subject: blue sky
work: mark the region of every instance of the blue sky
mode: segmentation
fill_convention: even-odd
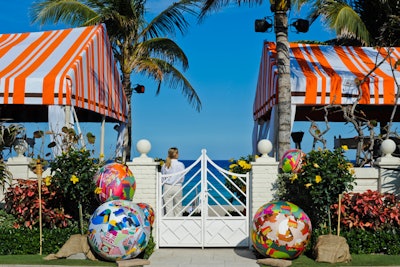
[[[275,33],[254,33],[254,20],[272,15],[269,9],[269,4],[266,0],[264,5],[252,8],[244,7],[229,7],[209,16],[202,24],[192,23],[188,34],[174,38],[184,51],[189,59],[190,69],[184,73],[196,90],[202,100],[202,110],[198,113],[186,100],[179,89],[173,90],[163,84],[160,95],[156,96],[156,84],[143,77],[132,75],[132,83],[144,84],[147,91],[143,94],[134,94],[132,99],[133,141],[133,156],[138,156],[135,146],[139,139],[148,139],[153,146],[149,156],[164,158],[169,147],[176,146],[180,149],[180,158],[185,159],[194,159],[201,155],[201,149],[205,148],[212,159],[221,159],[238,158],[252,153],[252,132],[253,126],[252,111],[263,40],[275,41]],[[33,1],[25,0],[12,1],[0,0],[2,7],[0,18],[0,33],[26,32],[53,29],[58,26],[48,26],[40,29],[37,25],[30,25],[28,10]],[[310,26],[310,31],[304,35],[289,31],[289,40],[318,40],[323,41],[335,36],[319,23]],[[116,134],[111,123],[106,129],[106,157],[114,151]],[[308,133],[309,124],[295,123],[293,131],[302,130],[307,133],[302,144],[305,151],[311,150],[311,138]],[[157,12],[166,7],[170,1],[153,1],[148,1],[149,12]],[[89,124],[81,123],[82,131],[92,131],[98,138],[100,124]],[[291,11],[288,20],[300,18],[299,14]],[[36,130],[45,126],[30,123],[29,129]],[[333,145],[333,136],[327,142],[330,149]],[[348,135],[341,130],[343,137]]]

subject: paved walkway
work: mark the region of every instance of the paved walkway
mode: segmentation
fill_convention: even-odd
[[[204,249],[198,248],[199,249],[191,248],[159,248],[150,257],[150,263],[149,267],[223,267],[260,267],[256,262],[257,260],[253,252],[248,249],[242,248],[208,248]]]

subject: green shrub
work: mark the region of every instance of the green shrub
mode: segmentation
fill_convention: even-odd
[[[0,238],[1,242],[0,251],[0,255],[15,255],[38,254],[40,250],[40,242],[39,244],[40,237],[39,228],[33,228],[31,229],[26,227],[16,228],[0,225]],[[69,238],[72,234],[79,234],[79,228],[77,225],[63,229],[59,228],[48,229],[43,227],[43,242],[42,253],[45,254],[57,253]]]

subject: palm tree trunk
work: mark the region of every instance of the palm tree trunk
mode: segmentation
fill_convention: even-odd
[[[125,153],[124,152],[123,158],[123,162],[125,162],[130,161],[131,157],[132,134],[132,126],[131,101],[132,93],[131,82],[130,77],[131,73],[123,73],[122,84],[124,90],[127,98],[128,106],[128,116],[126,124],[127,131],[125,131],[124,141],[123,145]]]
[[[276,38],[277,52],[278,80],[278,152],[278,158],[280,160],[286,150],[290,149],[291,118],[291,97],[290,74],[289,46],[288,37],[288,20],[286,11],[275,11],[274,21]]]

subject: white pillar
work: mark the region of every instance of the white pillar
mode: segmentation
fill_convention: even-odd
[[[272,151],[272,143],[268,140],[264,139],[259,141],[257,147],[262,156],[256,159],[255,162],[252,162],[251,181],[250,197],[251,203],[250,202],[251,214],[251,220],[254,216],[256,211],[264,204],[273,200],[273,190],[272,188],[277,178],[278,172],[278,167],[279,163],[273,158],[267,155]]]
[[[147,140],[143,139],[138,141],[136,147],[138,151],[141,155],[133,159],[132,162],[126,162],[127,165],[132,172],[135,178],[136,184],[136,189],[135,194],[132,200],[134,204],[135,203],[145,203],[151,206],[155,212],[155,216],[157,216],[157,184],[157,176],[159,163],[154,161],[154,159],[147,156],[147,154],[151,148],[151,143]],[[157,219],[156,218],[153,227],[153,234],[154,240],[157,240],[156,234],[157,232],[157,227],[156,223]]]
[[[383,193],[392,193],[398,196],[400,195],[400,158],[391,156],[396,149],[396,145],[394,141],[390,139],[382,141],[381,150],[383,156],[377,159],[375,164],[379,167],[379,171],[378,190]]]

